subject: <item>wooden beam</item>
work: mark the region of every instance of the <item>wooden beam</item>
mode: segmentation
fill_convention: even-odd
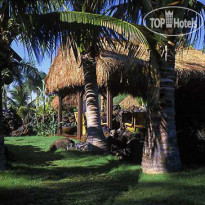
[[[113,106],[113,98],[110,90],[107,88],[107,125],[109,129],[112,129],[112,120]]]
[[[77,96],[78,94],[78,115],[77,130],[77,135],[78,139],[81,139],[82,135],[82,122],[83,106],[83,94],[82,92],[78,92]]]
[[[58,99],[59,97],[58,110],[58,134],[61,135],[62,135],[62,96],[59,92]]]

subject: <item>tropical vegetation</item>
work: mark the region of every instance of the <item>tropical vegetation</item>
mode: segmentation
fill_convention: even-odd
[[[151,50],[150,55],[150,60],[151,64],[150,69],[150,85],[148,100],[148,119],[147,123],[148,133],[145,142],[144,152],[142,166],[144,172],[150,173],[177,171],[181,169],[181,164],[177,144],[175,122],[174,93],[174,78],[175,56],[177,47],[191,44],[194,39],[201,37],[200,31],[190,36],[189,35],[182,38],[170,37],[166,38],[151,34],[141,25],[142,19],[148,12],[162,6],[175,5],[193,9],[198,12],[203,14],[204,5],[196,0],[186,1],[153,1],[149,0],[143,1],[88,1],[32,1],[0,1],[0,23],[1,27],[0,44],[0,60],[1,76],[5,67],[13,67],[13,62],[15,58],[18,60],[18,56],[14,55],[10,47],[12,41],[18,37],[25,45],[30,53],[30,55],[32,50],[39,61],[46,52],[52,54],[59,44],[66,46],[71,46],[77,58],[79,52],[84,71],[87,111],[88,141],[90,151],[95,150],[105,151],[107,149],[105,137],[103,135],[100,120],[98,97],[98,91],[96,79],[96,59],[106,43],[109,47],[114,47],[113,40],[129,43],[132,55],[136,57],[139,51],[143,52],[143,47],[139,49],[140,45],[146,45]],[[178,14],[183,19],[197,18],[195,16],[191,16],[183,12]],[[4,139],[1,135],[0,144],[0,149],[4,154]],[[3,157],[0,161],[0,168],[5,169],[5,160]],[[176,33],[174,29],[169,29],[163,32],[171,35]],[[160,17],[163,13],[157,12],[154,17]],[[1,77],[0,87],[4,84]],[[45,111],[45,105],[43,99],[43,111]],[[17,106],[25,106],[22,102]],[[16,93],[20,88],[16,86]],[[0,98],[2,98],[2,92],[0,92]],[[26,100],[26,95],[22,96]],[[0,115],[2,119],[2,109]],[[14,90],[12,95],[15,96]]]
[[[146,43],[147,42],[137,25],[133,25],[111,17],[106,17],[100,14],[100,10],[107,6],[107,1],[96,2],[92,2],[93,7],[89,7],[91,2],[87,1],[83,2],[74,1],[68,2],[78,11],[68,11],[60,12],[58,11],[64,2],[58,1],[54,2],[50,1],[0,1],[1,9],[1,33],[2,33],[0,41],[2,51],[8,55],[1,56],[1,67],[2,67],[8,64],[10,65],[12,61],[12,53],[10,47],[11,43],[17,36],[22,40],[29,51],[33,50],[37,58],[40,59],[39,54],[43,54],[47,51],[51,54],[56,47],[57,42],[67,43],[69,37],[72,46],[76,51],[76,45],[80,48],[81,52],[86,55],[88,51],[92,56],[91,61],[86,63],[91,66],[96,54],[94,52],[98,45],[98,49],[102,48],[102,36],[110,42],[111,38],[110,34],[119,39],[119,35],[117,36],[115,30],[121,35],[124,35],[131,38],[135,33],[133,40],[137,40],[140,42]],[[97,87],[94,85],[95,79],[90,85],[91,96],[95,97],[90,99],[92,103],[97,109],[92,109],[95,110],[93,120],[97,123],[94,126],[88,122],[88,138],[91,144],[94,143],[92,147],[96,147],[106,149],[105,139],[103,136],[99,121],[99,107],[96,103],[98,98],[97,99],[96,91]],[[95,71],[85,74],[85,82],[89,82],[91,80],[90,75],[94,75]],[[0,145],[1,149],[4,150],[3,146],[3,137],[2,135]],[[82,37],[82,31],[86,31],[88,35]],[[95,48],[91,53],[90,48]],[[87,69],[88,69],[88,66],[83,66]],[[110,24],[106,24],[108,20]],[[83,57],[81,62],[84,62]],[[1,93],[0,98],[3,98]],[[0,116],[2,117],[2,110]],[[89,111],[89,106],[87,110]],[[93,133],[95,137],[93,138]]]

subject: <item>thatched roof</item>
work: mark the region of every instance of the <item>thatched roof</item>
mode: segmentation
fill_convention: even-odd
[[[146,76],[147,68],[146,70],[149,55],[145,52],[141,59],[130,59],[128,56],[129,50],[121,47],[123,46],[119,46],[114,49],[108,49],[101,53],[97,61],[97,80],[100,91],[108,86],[114,94],[125,92],[132,94],[139,95],[145,94],[146,90]],[[46,79],[46,85],[47,93],[56,93],[60,91],[65,91],[65,93],[75,93],[79,89],[83,89],[84,84],[83,70],[79,59],[76,63],[76,59],[72,50],[66,51],[60,48],[57,55],[52,64]],[[189,49],[182,52],[178,52],[176,56],[176,73],[177,85],[185,83],[192,78],[205,78],[205,54],[199,51],[193,49]]]
[[[133,106],[137,107],[141,107],[141,105],[140,105],[138,100],[134,97],[130,95],[128,95],[124,100],[120,102],[120,106],[123,108],[128,110],[129,109],[133,107]]]
[[[145,79],[140,78],[145,71],[146,64],[143,60],[135,59],[131,59],[128,57],[129,49],[123,49],[120,46],[114,49],[108,49],[100,54],[97,60],[96,70],[97,76],[97,81],[100,91],[109,86],[113,93],[116,94],[125,90],[134,89],[135,87],[135,92],[143,90]],[[84,82],[83,69],[80,62],[80,56],[77,62],[72,50],[66,51],[60,48],[57,55],[52,64],[46,79],[46,87],[47,93],[56,93],[60,91],[66,91],[63,93],[75,93],[79,89],[84,88]],[[135,76],[135,80],[133,82],[133,76]],[[139,79],[136,77],[139,76]]]
[[[176,70],[176,80],[179,85],[186,83],[191,79],[199,78],[204,79],[205,79],[205,54],[201,51],[199,51],[194,49],[191,49],[187,50],[179,51],[176,56],[176,66],[175,64]]]

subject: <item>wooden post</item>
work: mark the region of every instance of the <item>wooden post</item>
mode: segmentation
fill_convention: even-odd
[[[134,122],[134,131],[136,131],[136,126],[135,128],[136,124],[136,114],[133,110]]]
[[[61,135],[62,135],[62,96],[59,92],[58,99],[59,97],[58,110],[58,134]]]
[[[113,107],[113,97],[111,91],[110,94],[110,129],[112,129],[112,121]]]
[[[107,125],[109,129],[112,129],[112,120],[113,106],[113,100],[111,92],[107,87]]]
[[[110,112],[109,107],[109,92],[107,87],[107,111],[106,115],[107,113],[106,118],[108,128],[109,126],[109,110]]]
[[[105,99],[103,95],[101,95],[101,111],[104,112],[105,110]]]
[[[82,122],[83,106],[83,94],[82,92],[78,92],[78,115],[77,130],[77,138],[80,139],[81,139],[82,133]]]

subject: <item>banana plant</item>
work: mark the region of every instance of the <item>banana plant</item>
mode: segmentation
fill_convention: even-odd
[[[52,106],[51,101],[52,103],[53,97],[49,96],[46,95],[45,88],[45,82],[43,79],[42,84],[42,88],[38,87],[38,92],[37,96],[35,100],[36,101],[36,105],[34,109],[33,107],[33,112],[34,110],[36,120],[35,125],[35,129],[38,135],[42,136],[43,135],[55,135],[57,126],[55,118],[56,114],[56,112]]]

